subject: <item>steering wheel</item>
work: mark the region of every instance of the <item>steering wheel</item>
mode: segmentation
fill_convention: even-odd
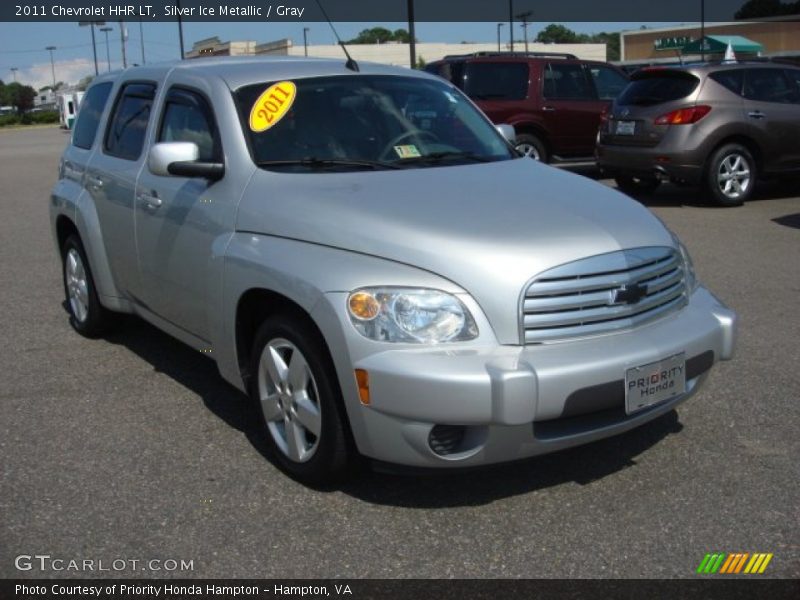
[[[379,154],[378,160],[385,161],[390,158],[394,147],[407,138],[414,137],[427,137],[436,143],[440,139],[432,132],[419,129],[414,129],[404,132],[397,136],[388,143]]]

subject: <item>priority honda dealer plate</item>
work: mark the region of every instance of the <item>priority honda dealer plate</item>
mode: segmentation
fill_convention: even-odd
[[[685,353],[680,353],[660,361],[628,369],[626,373],[626,413],[631,414],[681,394],[685,392],[686,385],[685,366]]]

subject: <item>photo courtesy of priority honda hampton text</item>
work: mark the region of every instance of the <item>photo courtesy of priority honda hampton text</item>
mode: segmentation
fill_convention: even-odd
[[[552,452],[627,431],[668,412],[695,393],[716,361],[732,358],[737,317],[697,281],[687,249],[646,207],[607,187],[519,155],[511,126],[494,126],[457,87],[433,75],[407,69],[334,60],[260,58],[208,59],[133,68],[97,77],[87,91],[50,200],[52,227],[60,257],[71,324],[79,334],[96,337],[112,326],[114,313],[134,313],[215,360],[222,376],[260,405],[265,435],[278,463],[291,475],[312,485],[339,480],[360,457],[415,467],[446,468],[487,465]]]

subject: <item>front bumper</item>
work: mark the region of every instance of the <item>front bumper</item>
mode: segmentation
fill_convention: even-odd
[[[621,433],[666,413],[697,391],[714,361],[730,359],[734,350],[736,316],[703,287],[699,287],[683,310],[629,332],[558,343],[526,346],[473,346],[393,348],[361,356],[347,370],[352,380],[352,368],[368,371],[371,404],[364,406],[342,385],[352,422],[355,416],[360,426],[353,428],[360,451],[372,458],[391,463],[423,467],[474,466],[514,460],[558,450]],[[656,361],[684,351],[687,361],[687,393],[628,416],[624,410],[624,380],[626,369]],[[445,455],[435,453],[430,444],[439,430],[448,435],[455,429],[460,437]]]

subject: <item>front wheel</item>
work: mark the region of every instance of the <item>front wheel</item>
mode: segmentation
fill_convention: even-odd
[[[755,161],[747,148],[739,144],[728,144],[721,147],[713,153],[710,159],[706,175],[706,187],[717,204],[724,206],[737,206],[749,199],[752,195],[757,173]]]
[[[341,393],[332,363],[320,334],[306,322],[295,316],[283,315],[268,318],[258,330],[253,347],[251,395],[259,404],[263,418],[265,434],[276,461],[283,470],[298,480],[314,486],[331,484],[342,479],[348,472],[353,462],[354,452],[347,427]]]

